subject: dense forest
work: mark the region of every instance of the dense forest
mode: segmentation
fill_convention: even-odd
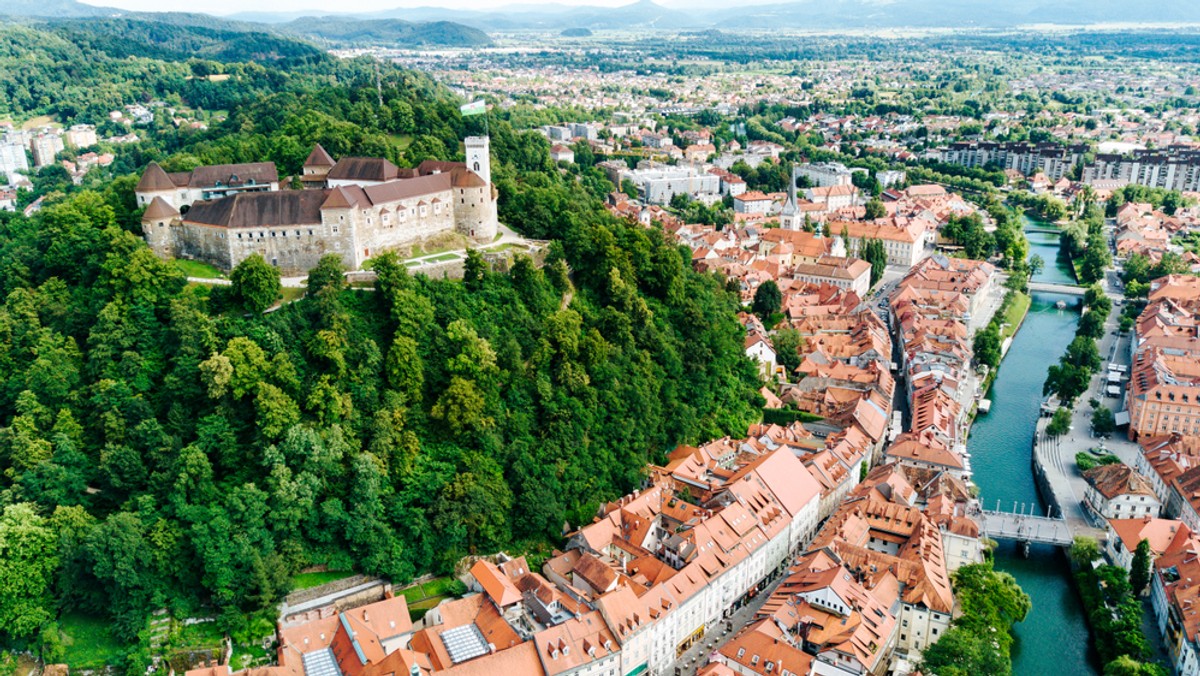
[[[594,170],[576,176],[555,167],[543,138],[491,120],[492,145],[502,221],[552,243],[542,270],[522,259],[504,276],[471,265],[463,282],[412,277],[389,255],[374,260],[379,279],[374,289],[344,289],[337,274],[320,275],[305,299],[264,315],[247,312],[227,293],[188,284],[174,266],[155,257],[141,240],[130,174],[97,191],[67,187],[34,217],[4,216],[0,234],[0,645],[38,649],[50,662],[60,655],[55,619],[72,609],[107,618],[131,648],[125,668],[145,672],[147,617],[160,607],[179,617],[214,613],[223,628],[241,634],[270,633],[274,604],[288,591],[290,574],[312,563],[406,580],[418,573],[447,570],[463,554],[557,544],[563,529],[589,520],[598,504],[638,486],[644,467],[677,444],[745,430],[760,406],[754,369],[742,353],[736,300],[717,279],[692,272],[689,253],[666,242],[661,232],[617,221],[602,208],[598,196],[611,189]],[[410,166],[426,157],[461,158],[458,141],[468,131],[451,96],[420,76],[386,67],[380,107],[373,63],[347,61],[301,76],[261,65],[263,94],[246,99],[210,131],[139,145],[134,156],[179,168],[201,162],[275,160],[283,173],[295,171],[315,141],[336,154],[382,154]],[[113,63],[98,63],[93,78],[100,83]],[[173,73],[175,63],[135,62]],[[64,105],[48,93],[44,106]]]

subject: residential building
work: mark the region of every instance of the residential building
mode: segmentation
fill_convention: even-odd
[[[941,162],[971,167],[992,167],[1017,171],[1028,177],[1040,171],[1056,181],[1082,161],[1089,148],[1083,144],[1066,146],[1052,143],[1033,144],[1029,143],[971,142],[955,142],[939,152]]]
[[[1106,519],[1136,519],[1144,517],[1158,517],[1161,510],[1161,504],[1155,493],[1152,484],[1132,468],[1122,463],[1098,466],[1082,472],[1087,485],[1084,501],[1094,513]]]
[[[734,207],[735,213],[742,214],[766,214],[772,209],[773,201],[771,197],[759,191],[751,191],[738,194],[733,197]]]
[[[874,239],[883,242],[889,265],[912,267],[926,255],[932,242],[933,233],[927,231],[924,224],[917,221],[898,227],[890,224],[858,221],[832,221],[826,224],[826,230],[830,235],[844,237],[847,250],[853,254],[860,256],[864,250],[866,241]]]
[[[1145,516],[1140,518],[1126,519],[1107,519],[1104,552],[1111,562],[1128,570],[1132,568],[1132,560],[1141,541],[1146,540],[1149,544],[1152,562],[1174,546],[1177,541],[1192,539],[1192,530],[1182,521]]]
[[[814,263],[799,262],[791,268],[791,278],[809,284],[827,284],[853,292],[863,299],[870,289],[871,273],[871,265],[865,261],[855,258],[828,256],[821,256]]]
[[[95,126],[86,124],[76,124],[71,127],[65,132],[64,137],[65,142],[68,147],[77,148],[88,148],[96,145],[98,141]]]
[[[62,152],[64,148],[62,136],[55,130],[48,129],[33,136],[30,142],[30,148],[33,156],[34,168],[39,169],[53,164],[58,153]]]
[[[1200,554],[1200,539],[1195,538],[1193,529],[1193,537],[1175,539],[1155,562],[1150,587],[1150,595],[1159,631],[1163,637],[1174,673],[1181,676],[1195,676],[1200,673]]]
[[[559,144],[556,144],[551,147],[550,154],[552,160],[556,162],[560,162],[574,163],[575,159],[573,150],[567,146]]]
[[[1178,146],[1159,150],[1134,150],[1127,155],[1102,153],[1097,155],[1093,163],[1084,167],[1083,183],[1111,181],[1182,191],[1200,192],[1200,150],[1189,146]]]
[[[826,162],[824,163],[804,163],[797,166],[794,173],[798,176],[806,178],[812,187],[852,186],[853,173],[843,164],[835,162]]]
[[[21,142],[15,138],[10,138],[11,135],[7,134],[0,141],[0,172],[11,180],[15,179],[15,174],[28,172],[29,168],[27,153],[27,144]]]

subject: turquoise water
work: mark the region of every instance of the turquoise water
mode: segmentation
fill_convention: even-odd
[[[1044,510],[1033,480],[1031,464],[1032,441],[1041,401],[1041,390],[1048,366],[1057,361],[1074,335],[1078,319],[1076,298],[1052,294],[1034,293],[1030,311],[999,370],[989,397],[993,403],[990,412],[975,419],[968,443],[974,475],[984,508],[1012,510],[1014,504],[1034,505]],[[1034,602],[1026,620],[1016,626],[1013,655],[1014,675],[1037,676],[1097,675],[1084,614],[1071,582],[1067,557],[1055,547],[1033,546],[1028,559],[1022,558],[1013,543],[1002,543],[996,553],[997,568],[1011,573]],[[1058,236],[1052,233],[1027,232],[1031,253],[1041,256],[1046,264],[1036,281],[1074,283],[1070,267],[1058,260]],[[1026,227],[1045,228],[1049,226],[1026,219]],[[1057,309],[1056,303],[1061,300],[1068,304],[1067,309]]]
[[[1056,227],[1052,224],[1035,220],[1027,216],[1022,216],[1023,223],[1030,246],[1030,255],[1037,255],[1041,257],[1045,264],[1043,271],[1037,275],[1036,281],[1051,283],[1063,283],[1072,284],[1076,283],[1073,271],[1068,262],[1059,257],[1059,237]],[[1055,230],[1055,232],[1044,232],[1047,230]]]
[[[998,499],[1003,510],[1012,510],[1013,503],[1043,506],[1037,494],[1031,471],[1032,440],[1047,367],[1058,359],[1073,336],[1078,317],[1071,297],[1034,293],[1032,308],[1001,366],[991,391],[992,411],[975,419],[968,444],[975,480],[980,488],[983,507],[994,510]],[[1068,559],[1054,547],[1034,546],[1028,559],[1022,558],[1012,543],[1002,543],[996,554],[997,567],[1014,575],[1034,603],[1026,620],[1017,626],[1013,655],[1014,673],[1021,676],[1096,674],[1085,618],[1069,578]],[[1055,308],[1057,300],[1066,300],[1071,304],[1065,311]]]

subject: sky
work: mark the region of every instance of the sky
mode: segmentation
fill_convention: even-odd
[[[457,9],[494,9],[510,4],[527,6],[541,4],[530,0],[410,0],[342,0],[335,3],[319,0],[257,0],[250,2],[243,0],[80,0],[86,3],[134,11],[176,11],[199,12],[221,15],[243,12],[283,12],[312,11],[324,14],[335,13],[353,13],[379,11],[401,7],[436,6]],[[634,0],[555,0],[554,4],[566,5],[615,6],[630,4]],[[678,5],[675,1],[659,2],[665,6]],[[685,3],[694,7],[705,2]]]

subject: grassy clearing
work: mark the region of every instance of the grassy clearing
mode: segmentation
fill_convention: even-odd
[[[182,259],[175,259],[172,263],[188,277],[206,279],[221,279],[225,277],[224,273],[214,266],[199,261]]]
[[[412,143],[414,139],[413,135],[394,134],[389,134],[388,137],[394,143],[398,149],[403,150],[407,149]]]
[[[307,289],[303,288],[284,287],[281,289],[282,297],[282,303],[286,304],[301,299],[305,294]]]
[[[109,621],[74,611],[61,617],[59,622],[65,653],[64,661],[72,670],[97,669],[116,664],[120,661],[124,647],[114,638]]]
[[[186,650],[196,650],[211,649],[220,650],[224,634],[218,627],[217,622],[203,622],[186,625],[180,629],[178,642],[180,647]]]
[[[345,578],[355,574],[350,571],[324,571],[322,572],[300,573],[292,576],[292,590],[297,591],[314,587]]]
[[[26,130],[49,125],[54,126],[62,126],[52,117],[47,115],[43,115],[29,119],[21,124],[21,128]]]
[[[256,645],[234,644],[233,653],[231,660],[233,670],[239,670],[253,666],[265,665],[271,663],[274,656],[261,648],[261,646]]]

